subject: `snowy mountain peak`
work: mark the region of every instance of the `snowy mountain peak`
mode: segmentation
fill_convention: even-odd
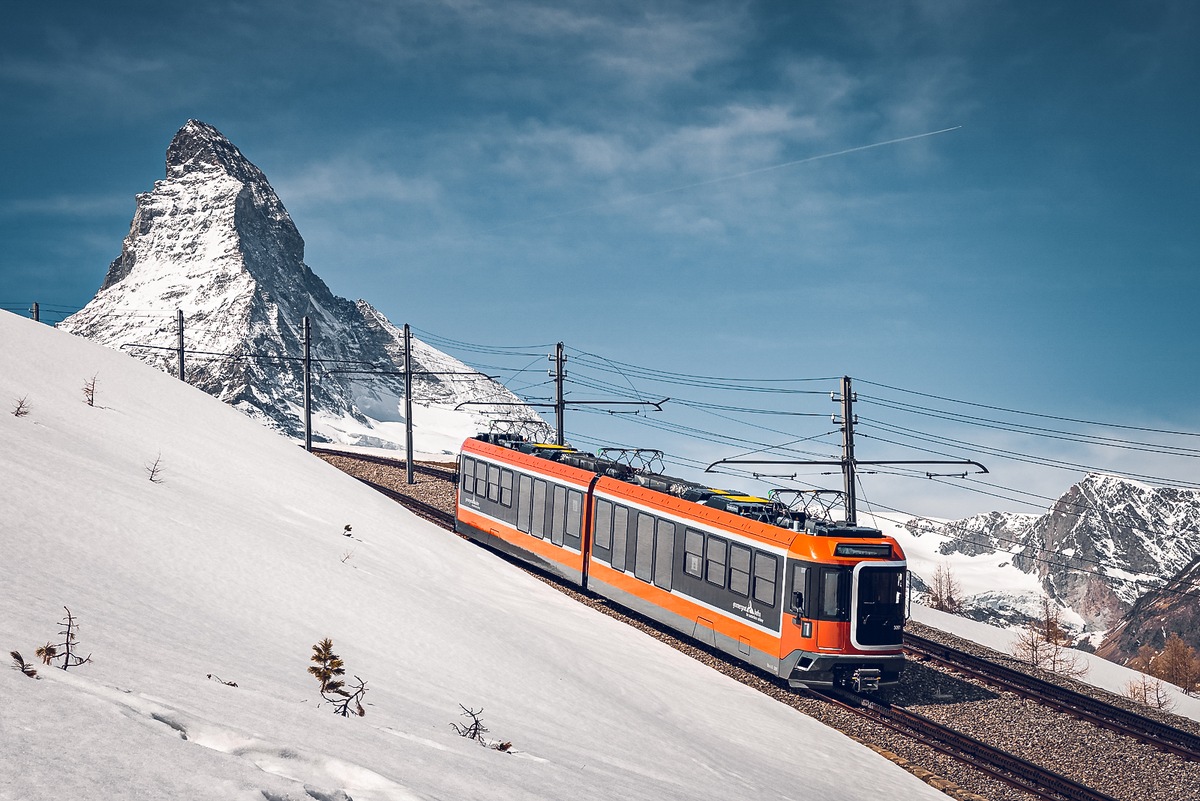
[[[318,439],[393,448],[404,442],[403,417],[403,349],[400,330],[363,300],[358,305],[336,295],[304,262],[304,241],[264,173],[212,125],[192,119],[178,130],[166,152],[166,177],[137,198],[137,208],[119,257],[111,263],[99,293],[85,308],[62,323],[64,329],[130,352],[173,373],[177,371],[175,311],[183,311],[185,351],[194,353],[185,373],[189,382],[289,434],[303,432],[303,320],[310,317],[318,369],[312,389]],[[518,399],[501,386],[471,373],[469,367],[421,343],[414,342],[414,401],[444,408],[438,423],[419,435],[436,454],[497,418],[538,419],[532,410],[514,404]],[[472,412],[451,413],[460,403],[500,402],[492,408],[472,406]]]
[[[265,177],[258,168],[251,164],[233,144],[213,126],[191,118],[176,134],[169,145],[166,155],[166,172],[168,178],[177,177],[191,171],[207,171],[217,168],[244,181],[260,180],[265,182]]]

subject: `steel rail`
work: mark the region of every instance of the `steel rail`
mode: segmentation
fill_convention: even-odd
[[[904,646],[909,652],[955,669],[986,683],[1008,690],[1057,710],[1070,714],[1090,723],[1155,746],[1164,751],[1194,761],[1200,761],[1200,736],[1190,733],[1035,676],[905,631]]]

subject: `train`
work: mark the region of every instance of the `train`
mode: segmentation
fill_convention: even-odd
[[[461,445],[455,528],[459,534],[521,560],[654,621],[687,638],[786,680],[790,687],[846,687],[866,693],[898,682],[904,666],[902,647],[906,607],[907,565],[900,544],[877,529],[820,519],[758,496],[709,487],[635,466],[623,460],[508,435],[479,434]]]

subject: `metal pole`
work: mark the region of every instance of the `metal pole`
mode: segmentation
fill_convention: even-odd
[[[555,364],[555,371],[550,375],[555,378],[556,388],[555,408],[556,422],[556,444],[561,446],[565,444],[564,425],[565,402],[564,397],[564,381],[566,373],[564,367],[566,359],[562,342],[557,342],[555,353],[549,357]]]
[[[304,381],[304,414],[305,436],[305,451],[312,452],[311,408],[311,331],[310,318],[306,315],[303,319],[304,350],[303,359]]]
[[[406,480],[409,485],[414,484],[412,416],[412,403],[411,335],[409,324],[405,323],[403,331],[404,337],[405,420],[406,424]]]
[[[850,377],[846,376],[842,379],[843,446],[842,461],[845,489],[846,523],[850,525],[856,525],[855,467],[853,426],[855,421],[853,415],[853,395]]]
[[[178,376],[180,380],[186,382],[185,363],[184,330],[184,319],[182,309],[177,309],[177,346]]]
[[[38,302],[33,302],[30,310],[31,312],[32,320],[36,322],[40,322],[40,308]]]

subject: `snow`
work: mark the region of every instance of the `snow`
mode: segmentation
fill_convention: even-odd
[[[914,604],[911,609],[911,618],[924,624],[1007,654],[1012,654],[1016,634],[1012,631]],[[1081,664],[1086,665],[1087,673],[1078,680],[1123,696],[1125,688],[1129,682],[1143,678],[1143,674],[1086,652],[1070,649]],[[1174,704],[1172,713],[1200,721],[1200,698],[1188,696],[1175,686],[1164,683],[1164,687]]]
[[[692,799],[704,797],[783,799],[941,798],[938,792],[859,744],[560,594],[479,548],[417,518],[217,400],[121,353],[8,314],[1,314],[0,432],[6,445],[0,471],[3,545],[0,644],[32,661],[35,648],[57,638],[66,605],[78,619],[78,647],[94,661],[66,672],[40,664],[38,682],[14,670],[0,671],[5,710],[0,726],[0,799],[92,798],[285,799]],[[341,718],[320,700],[307,669],[312,645],[324,637],[368,687],[366,717]],[[493,739],[513,742],[513,754],[486,749],[453,734],[462,704],[480,710]],[[82,384],[96,375],[96,408],[83,403]],[[149,481],[146,465],[159,458],[163,483]],[[22,418],[6,412],[23,396],[31,412]]]
[[[909,568],[930,585],[939,565],[946,564],[959,585],[964,598],[988,597],[1002,599],[1016,606],[1034,611],[1039,610],[1043,591],[1037,576],[1025,573],[1011,565],[1012,553],[1005,550],[971,556],[956,552],[943,555],[938,549],[951,538],[936,531],[927,531],[916,537],[905,526],[907,519],[890,518],[884,515],[859,515],[870,525],[897,539],[905,553]]]

